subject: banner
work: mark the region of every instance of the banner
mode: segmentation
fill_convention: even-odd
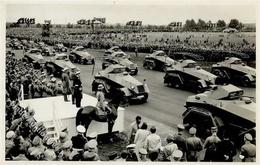
[[[127,25],[132,26],[142,26],[142,21],[130,21],[126,23],[126,26],[129,26]]]
[[[182,22],[172,22],[167,26],[176,27],[182,27]]]
[[[77,21],[77,24],[82,25],[86,24],[86,20],[84,19],[80,19],[82,20]]]
[[[106,22],[106,18],[98,18],[94,17],[93,20],[96,20],[101,22],[104,23]]]
[[[27,25],[31,24],[35,24],[35,18],[19,18],[17,22],[17,24],[29,24]]]

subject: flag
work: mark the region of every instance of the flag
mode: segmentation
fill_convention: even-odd
[[[25,20],[24,22],[24,18],[19,18],[17,22],[17,24],[24,24]]]
[[[31,23],[29,24],[35,24],[35,18],[31,18],[29,22]]]
[[[86,20],[82,19],[78,21],[77,20],[77,24],[82,25],[86,24]]]

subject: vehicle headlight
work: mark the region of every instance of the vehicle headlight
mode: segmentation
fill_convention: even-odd
[[[133,86],[131,86],[130,89],[132,90],[136,87]]]

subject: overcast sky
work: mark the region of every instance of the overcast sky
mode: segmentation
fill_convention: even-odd
[[[160,5],[162,6],[154,5],[107,5],[78,5],[68,5],[54,4],[50,5],[48,4],[32,5],[28,4],[16,5],[12,5],[8,4],[6,10],[6,22],[16,22],[19,18],[24,17],[35,18],[37,23],[43,23],[44,20],[51,19],[52,23],[63,24],[72,23],[76,23],[80,19],[91,19],[94,17],[106,17],[106,22],[110,24],[119,23],[125,24],[127,22],[131,20],[139,20],[143,21],[143,24],[168,24],[173,21],[178,21],[185,22],[186,19],[193,19],[196,21],[200,18],[206,21],[211,20],[213,23],[220,19],[224,19],[228,23],[232,18],[236,18],[243,23],[256,23],[256,10],[255,6],[238,6],[234,5],[230,6],[202,5],[191,5],[187,6],[173,5]]]

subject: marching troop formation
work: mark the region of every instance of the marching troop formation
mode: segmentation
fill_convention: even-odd
[[[255,69],[244,64],[239,58],[229,57],[222,62],[212,65],[212,73],[208,72],[200,67],[196,62],[190,59],[177,60],[168,56],[172,46],[176,49],[199,49],[234,50],[255,50],[255,45],[251,45],[245,41],[240,45],[236,45],[210,42],[198,43],[192,40],[193,35],[182,42],[179,38],[175,40],[171,38],[151,41],[147,36],[139,39],[130,37],[126,34],[122,35],[94,34],[86,35],[86,38],[64,34],[59,35],[54,38],[42,38],[36,33],[28,39],[28,29],[21,33],[16,28],[8,31],[7,36],[20,38],[18,39],[7,38],[7,48],[28,50],[22,59],[17,59],[12,51],[6,52],[6,146],[6,160],[37,160],[94,161],[103,161],[100,156],[99,149],[100,145],[97,140],[98,133],[94,132],[87,136],[87,127],[77,123],[77,134],[70,139],[66,128],[60,132],[58,139],[49,138],[45,139],[31,129],[31,123],[36,122],[36,127],[44,129],[43,123],[35,121],[33,117],[35,112],[30,107],[23,109],[22,117],[17,110],[19,100],[63,95],[66,102],[70,101],[78,108],[82,108],[81,103],[83,89],[79,69],[72,63],[87,64],[95,64],[95,57],[88,53],[85,47],[109,49],[104,53],[102,68],[95,76],[92,85],[92,91],[96,92],[97,102],[97,109],[109,114],[112,110],[107,107],[106,100],[119,96],[117,92],[121,92],[125,103],[132,103],[136,101],[146,102],[150,91],[145,80],[141,82],[134,77],[138,72],[138,66],[131,61],[131,57],[121,50],[134,50],[137,56],[139,50],[149,50],[150,54],[144,58],[143,65],[145,69],[165,71],[164,83],[172,87],[191,89],[200,94],[188,97],[186,104],[187,111],[183,113],[184,123],[178,125],[176,134],[169,134],[166,139],[166,144],[162,144],[163,139],[157,133],[157,128],[142,121],[141,116],[137,116],[135,121],[131,124],[126,149],[120,152],[112,151],[107,154],[107,160],[116,161],[233,161],[238,154],[241,160],[247,162],[254,162],[256,156],[255,135],[250,132],[255,126],[254,116],[244,117],[242,113],[250,109],[250,113],[255,105],[250,98],[242,99],[243,91],[232,85],[226,85],[238,81],[244,86],[254,86],[256,79]],[[231,124],[221,116],[233,116],[238,124],[246,123],[245,130],[236,133],[243,137],[242,145],[234,142],[227,126]],[[199,122],[194,119],[204,116],[212,120],[208,128],[203,128],[204,121]],[[225,108],[231,104],[238,109],[241,114],[236,114],[233,107]],[[74,46],[72,51],[67,55],[68,49],[65,45]],[[222,111],[221,115],[211,110],[218,107],[218,111]],[[41,56],[53,56],[49,61]],[[63,43],[58,45],[52,49],[56,42]],[[189,135],[184,134],[186,128]],[[67,97],[72,94],[71,100]],[[168,50],[168,55],[164,52]],[[231,77],[236,73],[236,77]],[[203,107],[208,105],[213,107]]]

